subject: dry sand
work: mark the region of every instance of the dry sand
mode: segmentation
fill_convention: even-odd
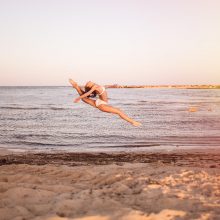
[[[220,219],[220,152],[185,152],[155,153],[114,153],[110,154],[104,153],[65,153],[49,154],[43,153],[15,154],[5,151],[0,151],[0,220],[23,220],[27,219],[42,220],[67,220],[71,219],[86,220],[109,220],[113,219],[130,220],[148,220],[195,219],[199,220]]]

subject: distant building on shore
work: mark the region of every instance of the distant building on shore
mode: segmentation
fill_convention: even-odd
[[[122,85],[114,84],[112,85],[105,85],[105,87],[110,88],[166,88],[173,89],[171,88],[188,89],[220,89],[220,85]]]

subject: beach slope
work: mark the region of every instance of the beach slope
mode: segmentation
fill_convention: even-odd
[[[101,220],[109,220],[113,219],[132,220],[138,219],[142,220],[201,219],[220,219],[220,156],[219,152],[194,152],[146,153],[61,153],[54,154],[42,153],[35,154],[33,153],[24,153],[14,154],[3,152],[0,156],[0,210],[1,220],[22,220],[27,219],[42,220],[62,220],[73,219],[90,220],[94,219]]]

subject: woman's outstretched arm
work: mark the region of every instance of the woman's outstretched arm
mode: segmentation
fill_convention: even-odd
[[[74,87],[80,96],[84,94],[84,92],[79,86],[76,82],[71,79],[69,79],[70,84],[73,86],[73,89]],[[96,107],[95,102],[94,100],[87,98],[83,98],[82,101],[94,107]]]
[[[96,85],[94,86],[87,92],[82,95],[80,95],[77,99],[76,97],[75,102],[81,101],[79,100],[89,96],[92,92],[96,90]]]

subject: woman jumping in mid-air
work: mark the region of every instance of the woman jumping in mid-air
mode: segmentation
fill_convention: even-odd
[[[80,88],[76,82],[71,79],[69,81],[73,87],[74,88],[76,89],[80,96],[77,98],[76,98],[74,102],[76,103],[80,101],[81,98],[85,103],[86,103],[104,112],[106,112],[116,114],[120,116],[123,119],[135,126],[139,126],[142,124],[138,122],[137,122],[129,117],[119,109],[108,105],[108,101],[107,94],[105,87],[103,86],[98,85],[90,81],[86,83],[85,88],[85,92]],[[99,98],[98,98],[95,100],[88,98],[91,97],[95,97],[98,93]]]

